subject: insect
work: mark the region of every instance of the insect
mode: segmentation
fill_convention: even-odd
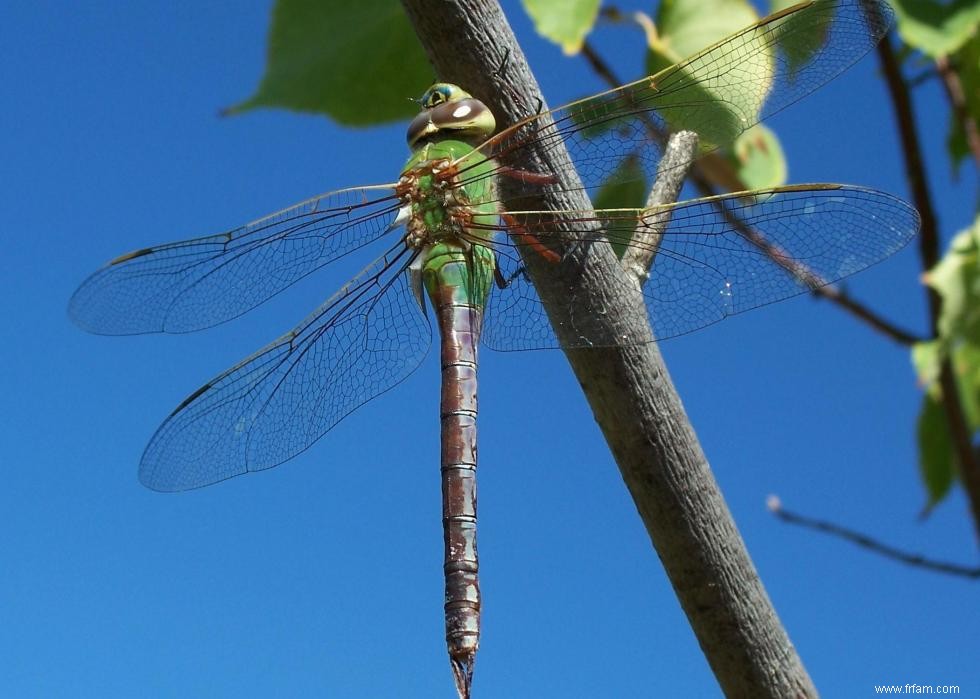
[[[188,332],[233,319],[331,262],[365,248],[379,249],[368,266],[290,331],[197,389],[176,408],[155,433],[141,458],[140,480],[150,488],[169,491],[195,488],[278,465],[305,450],[356,408],[403,380],[418,366],[432,342],[426,298],[440,336],[443,516],[445,549],[447,643],[458,693],[468,697],[479,640],[480,602],[476,540],[477,344],[501,350],[614,345],[632,340],[603,332],[580,292],[581,261],[612,241],[622,258],[643,262],[608,284],[632,287],[643,304],[657,340],[682,334],[742,311],[811,290],[872,265],[903,247],[918,230],[918,214],[901,200],[871,189],[835,184],[785,186],[642,208],[568,211],[528,210],[519,205],[524,194],[560,187],[556,173],[538,171],[524,161],[531,148],[567,148],[586,189],[622,177],[624,161],[651,175],[660,161],[665,135],[682,130],[696,133],[702,153],[729,145],[748,127],[816,89],[862,57],[886,33],[891,14],[882,0],[813,0],[777,13],[658,74],[527,118],[501,131],[487,105],[457,86],[438,82],[425,92],[407,134],[411,155],[395,182],[332,191],[225,233],[146,248],[117,257],[87,279],[70,300],[70,315],[82,328],[99,333]],[[562,289],[571,314],[557,330],[549,323],[526,266],[530,257]]]

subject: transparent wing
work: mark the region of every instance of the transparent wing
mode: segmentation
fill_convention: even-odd
[[[143,249],[115,258],[88,278],[73,295],[69,304],[69,315],[82,328],[99,334],[122,335],[155,332],[179,333],[202,329],[230,320],[255,307],[318,268],[385,235],[396,215],[400,203],[388,186],[340,190],[322,195],[225,233]]]
[[[597,212],[515,212],[523,227],[524,239],[530,234],[536,239],[535,246],[515,242],[521,234],[496,242],[498,266],[508,285],[493,292],[487,308],[482,339],[488,346],[500,350],[534,349],[560,346],[533,286],[523,269],[518,247],[525,245],[524,255],[538,254],[559,236],[581,232],[584,246],[599,244],[585,235],[598,221],[626,256],[632,251],[652,255],[653,263],[642,289],[648,315],[657,340],[687,333],[741,312],[812,290],[867,268],[903,248],[919,229],[919,218],[916,210],[902,200],[874,190],[840,185],[801,185],[687,201],[647,210],[613,210]],[[566,261],[553,261],[555,276],[567,281],[565,299],[569,305],[566,347],[614,344],[594,334],[592,316],[575,310],[589,305]],[[662,234],[647,238],[636,234],[638,225],[663,227]],[[609,280],[612,285],[634,284],[623,274]]]
[[[430,324],[409,287],[408,275],[402,273],[413,255],[402,243],[376,261],[290,332],[204,385],[181,404],[158,429],[145,450],[140,467],[140,481],[154,490],[176,491],[199,487],[245,473],[273,467],[302,452],[353,410],[403,380],[419,365],[431,342]]]
[[[532,151],[548,153],[565,143],[585,187],[592,190],[616,175],[624,157],[634,158],[652,178],[662,155],[662,145],[671,132],[686,130],[697,132],[702,153],[729,145],[748,128],[821,87],[863,57],[885,35],[892,23],[892,12],[885,0],[812,0],[779,12],[654,75],[535,116],[498,133],[479,148],[481,153],[496,158],[503,168],[535,169]],[[523,186],[508,181],[512,197],[539,189],[533,182]],[[463,171],[469,165],[463,158]]]

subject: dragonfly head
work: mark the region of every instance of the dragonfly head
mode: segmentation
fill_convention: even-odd
[[[408,145],[413,148],[426,140],[451,137],[475,144],[481,142],[493,134],[496,128],[495,118],[487,106],[457,86],[447,83],[435,83],[423,94],[419,101],[421,111],[410,123],[407,133]]]

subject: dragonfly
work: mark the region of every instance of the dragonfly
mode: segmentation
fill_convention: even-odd
[[[480,634],[476,491],[477,345],[499,350],[602,347],[638,341],[604,331],[581,288],[582,261],[616,247],[624,259],[635,252],[646,268],[607,280],[615,298],[631,299],[645,313],[656,340],[684,334],[734,314],[812,290],[866,268],[901,249],[917,232],[920,218],[909,204],[881,191],[839,184],[790,185],[658,205],[616,209],[532,210],[524,205],[529,196],[563,188],[564,174],[536,169],[530,153],[567,149],[582,188],[591,193],[628,171],[627,161],[652,178],[662,160],[665,135],[683,130],[697,134],[699,154],[729,146],[746,129],[818,88],[864,56],[886,33],[893,18],[885,0],[811,0],[781,11],[652,76],[523,119],[500,130],[487,104],[452,83],[435,83],[423,94],[406,134],[411,155],[395,182],[330,191],[227,232],[136,250],[113,259],[83,282],[70,300],[69,315],[81,328],[104,335],[198,331],[237,317],[332,262],[358,253],[373,261],[291,330],[206,383],[181,402],[152,436],[139,464],[139,480],[151,489],[180,492],[279,465],[307,449],[355,409],[399,383],[416,369],[431,346],[434,316],[441,348],[441,468],[443,499],[446,640],[458,695],[469,697]],[[553,326],[534,286],[544,280],[560,289],[568,312]]]

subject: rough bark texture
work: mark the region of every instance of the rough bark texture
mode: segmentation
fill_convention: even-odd
[[[647,199],[645,208],[653,209],[676,202],[683,186],[684,181],[697,155],[698,136],[691,131],[681,131],[670,136],[666,145],[663,156],[658,166],[658,173]],[[641,243],[626,250],[621,261],[623,269],[640,283],[649,276],[649,271],[658,251],[661,239],[670,222],[670,211],[666,210],[663,214],[656,215],[646,225],[638,226],[633,236],[633,242]]]
[[[584,391],[702,649],[725,694],[734,697],[775,697],[816,696],[816,691],[777,616],[751,562],[665,368],[656,344],[644,343],[623,347],[567,351],[566,355]],[[457,83],[493,109],[501,128],[535,112],[541,94],[499,6],[490,0],[401,0],[441,80]],[[608,279],[622,273],[614,254],[603,254],[604,246],[589,246],[590,254],[582,261],[580,282],[611,336],[651,339],[645,315],[627,300],[613,297]],[[541,261],[529,256],[526,262],[553,321],[569,310],[560,297],[564,284],[550,284]],[[584,209],[591,205],[572,183],[565,192],[542,197],[533,204],[544,209]],[[568,162],[541,154],[529,169],[565,173]]]

